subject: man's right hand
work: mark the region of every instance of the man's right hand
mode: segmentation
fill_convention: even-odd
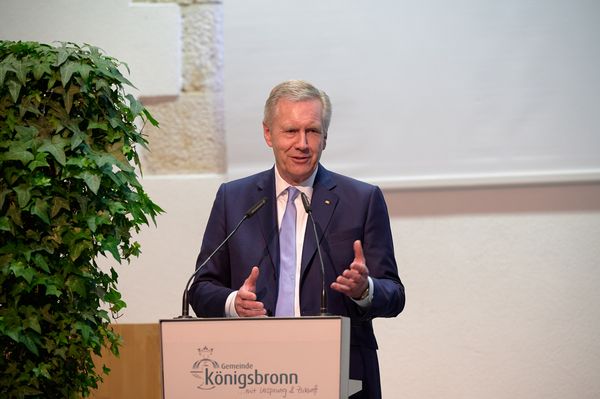
[[[256,293],[256,283],[259,273],[259,267],[254,266],[250,274],[238,291],[234,301],[235,309],[239,317],[257,317],[266,315],[266,311],[262,302],[257,301]]]

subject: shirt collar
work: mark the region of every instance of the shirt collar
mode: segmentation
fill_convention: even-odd
[[[304,181],[299,184],[301,185],[293,186],[306,194],[310,199],[312,196],[313,186],[316,175],[318,170],[318,165],[312,174]],[[276,197],[279,197],[290,185],[281,176],[275,164],[275,181]]]

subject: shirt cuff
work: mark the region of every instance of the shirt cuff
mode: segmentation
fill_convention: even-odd
[[[368,288],[369,292],[367,297],[363,299],[357,300],[353,298],[351,298],[359,307],[364,308],[368,307],[371,303],[373,298],[374,288],[373,280],[372,280],[370,276],[368,278]]]
[[[235,298],[237,294],[238,290],[231,292],[227,298],[225,305],[225,316],[228,317],[239,317],[235,309]]]

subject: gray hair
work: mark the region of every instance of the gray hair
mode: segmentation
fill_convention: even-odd
[[[264,111],[264,116],[263,123],[269,126],[276,111],[277,104],[280,99],[284,99],[295,102],[316,99],[320,101],[322,106],[322,115],[323,113],[322,127],[326,135],[331,119],[332,109],[329,97],[325,92],[305,81],[299,80],[289,80],[281,83],[273,88],[265,104]]]

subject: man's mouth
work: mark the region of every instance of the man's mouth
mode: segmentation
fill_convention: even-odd
[[[311,157],[306,156],[292,156],[291,159],[296,162],[301,163],[306,162],[311,159],[309,158]]]

